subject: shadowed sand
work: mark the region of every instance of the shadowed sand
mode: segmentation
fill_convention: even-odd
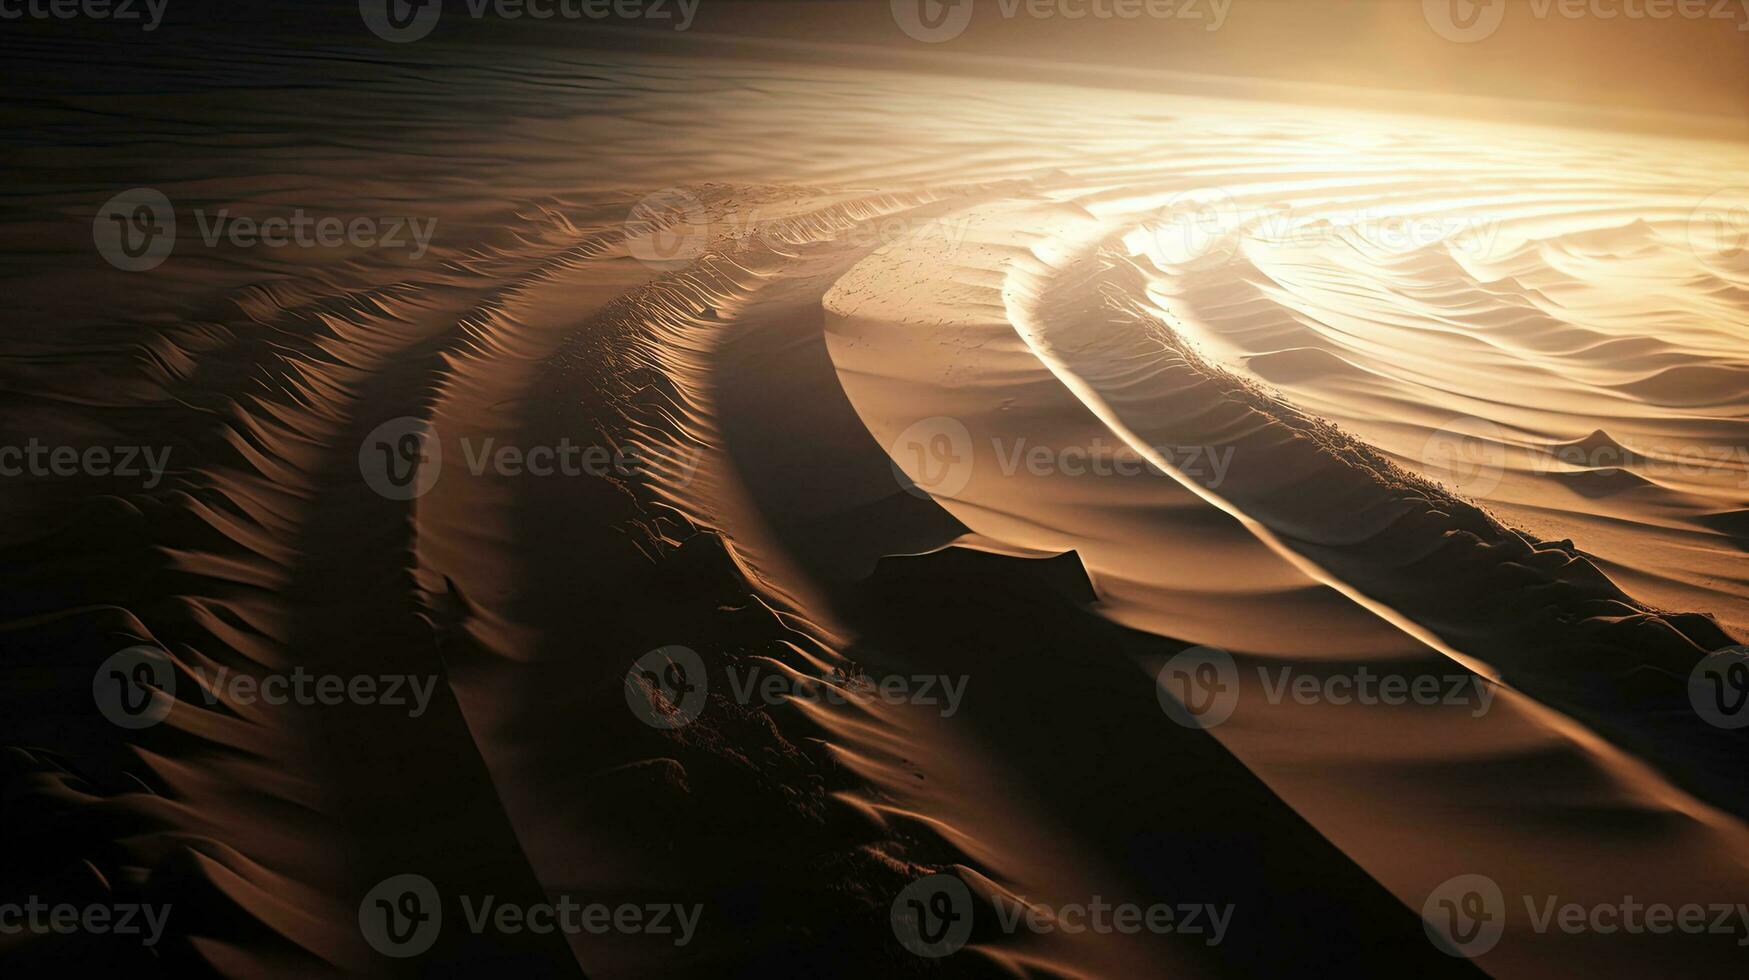
[[[255,67],[246,97],[217,49],[173,41],[198,72],[114,54],[129,77],[26,106],[88,115],[24,139],[16,166],[78,174],[19,201],[15,328],[5,335],[4,441],[170,446],[163,484],[93,477],[15,481],[4,503],[6,821],[26,849],[0,889],[174,903],[161,947],[7,938],[8,966],[93,965],[171,976],[429,975],[430,964],[499,965],[529,976],[1276,976],[1310,969],[1497,976],[1714,974],[1742,961],[1741,937],[1536,932],[1521,901],[1735,903],[1749,892],[1743,740],[1690,709],[1687,678],[1702,657],[1743,637],[1749,267],[1691,219],[1746,161],[1739,147],[957,78],[523,49],[513,58],[421,46],[430,63],[380,61],[349,47],[226,46]],[[382,958],[359,933],[359,902],[384,877],[424,873],[447,895],[703,905],[697,937],[469,932],[452,904],[438,945],[418,959]],[[273,216],[295,207],[326,214],[415,214],[439,222],[429,253],[207,247],[194,211]],[[259,675],[293,669],[437,677],[430,710],[240,704],[198,693],[214,668]],[[1231,907],[1226,935],[1004,932],[992,903],[1070,904],[1094,899]],[[155,186],[178,206],[177,252],[148,276],[115,271],[90,252],[91,213],[114,191]],[[90,674],[111,652],[142,642],[171,652],[179,694],[165,724],[131,733],[91,710]],[[872,675],[964,678],[964,704],[738,700],[735,679],[753,671],[821,684],[855,664]],[[888,921],[898,891],[934,871],[964,879],[979,909],[968,946],[940,963],[907,952]],[[1504,937],[1473,963],[1436,948],[1421,917],[1429,894],[1461,873],[1493,877],[1509,898]],[[628,709],[628,667],[644,652],[674,643],[703,656],[710,697],[696,722],[664,730]],[[1160,667],[1193,644],[1229,650],[1241,681],[1232,720],[1208,730],[1177,724],[1161,706]],[[388,499],[360,476],[360,444],[397,417],[424,422],[442,449],[441,473],[416,500]],[[1270,698],[1267,678],[1283,669],[1321,681],[1367,671],[1487,692],[1476,701],[1389,705]],[[477,465],[485,442],[524,449],[566,443],[631,454],[639,465],[596,475],[543,477]],[[50,78],[97,52],[74,44],[22,60],[25,77]],[[341,83],[350,97],[315,115],[301,86]]]

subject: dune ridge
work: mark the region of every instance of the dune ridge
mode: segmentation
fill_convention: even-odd
[[[1684,243],[1689,212],[1741,151],[1439,121],[889,72],[545,50],[502,64],[434,44],[415,66],[342,45],[291,55],[267,45],[228,51],[272,69],[245,102],[230,70],[146,73],[127,91],[67,94],[94,113],[89,130],[40,133],[20,152],[41,167],[146,139],[131,169],[101,169],[26,200],[20,229],[50,229],[21,261],[25,329],[6,335],[5,436],[164,443],[175,461],[161,486],[97,479],[25,482],[5,501],[8,826],[43,842],[4,887],[173,900],[178,912],[162,950],[94,946],[83,961],[149,975],[420,975],[430,962],[511,964],[526,975],[1211,976],[1408,968],[1435,975],[1648,975],[1669,960],[1653,936],[1544,936],[1515,921],[1499,948],[1474,963],[1446,956],[1423,933],[1422,899],[1453,874],[1490,873],[1516,894],[1735,902],[1745,883],[1741,736],[1705,726],[1685,705],[1688,669],[1744,627],[1742,461],[1726,455],[1675,468],[1685,447],[1742,445],[1746,269]],[[65,217],[148,179],[184,208],[421,210],[442,229],[430,255],[310,255],[179,245],[162,271],[67,296]],[[379,879],[428,872],[448,894],[703,903],[706,928],[685,948],[640,937],[478,934],[448,926],[426,961],[381,958],[358,932],[358,903]],[[1230,943],[1179,935],[1008,934],[983,913],[968,947],[942,967],[899,948],[887,919],[897,891],[926,873],[957,874],[981,902],[1202,901],[1235,908]],[[1371,671],[1485,688],[1492,706],[1279,704],[1247,681],[1232,722],[1205,732],[1164,713],[1155,675],[1193,644],[1227,649],[1244,678],[1287,668],[1320,681]],[[195,672],[400,672],[436,681],[425,714],[206,701]],[[161,646],[176,662],[179,698],[163,726],[130,734],[90,714],[88,677],[105,656],[134,642]],[[737,699],[731,678],[750,671],[842,689],[847,669],[968,678],[964,712],[949,718],[923,704]],[[699,721],[659,730],[629,711],[627,670],[642,653],[676,643],[699,651],[711,686]],[[386,498],[360,473],[360,447],[395,419],[423,426],[442,448],[441,476],[416,500]],[[522,449],[570,443],[628,455],[636,465],[571,480],[476,466],[484,443]],[[944,489],[903,449],[910,427],[945,417],[968,432],[965,485]],[[1492,487],[1423,450],[1458,415],[1498,471]],[[368,94],[311,119],[303,90],[318,67]],[[267,138],[231,137],[185,118],[191,91],[207,113],[249,112]],[[1725,970],[1742,955],[1728,935],[1683,946],[1685,966]],[[67,948],[26,943],[9,963],[62,965]]]

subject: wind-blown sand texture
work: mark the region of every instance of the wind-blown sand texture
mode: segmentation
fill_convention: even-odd
[[[519,976],[1269,976],[1354,969],[1408,975],[1726,976],[1745,961],[1739,937],[1534,933],[1519,907],[1497,948],[1471,963],[1436,950],[1420,921],[1428,892],[1459,873],[1487,873],[1511,895],[1705,904],[1749,897],[1745,735],[1706,724],[1688,706],[1689,671],[1749,632],[1749,258],[1696,238],[1695,207],[1748,172],[1749,152],[1731,145],[867,70],[561,51],[376,62],[347,47],[262,43],[145,61],[96,45],[6,52],[25,99],[8,169],[58,175],[11,194],[4,440],[171,446],[171,471],[156,488],[92,477],[7,484],[1,676],[9,888],[172,901],[176,917],[158,949],[0,939],[9,968],[87,960],[149,976],[430,975],[364,945],[358,901],[381,878],[423,869],[455,893],[704,903],[700,934],[685,948],[636,936],[476,935],[449,926],[425,960]],[[911,879],[945,869],[985,897],[1233,904],[1228,936],[1004,934],[986,920],[951,961],[914,958],[894,941],[887,910]],[[437,673],[442,683],[421,718],[363,708],[238,705],[199,698],[196,670],[283,671]],[[192,211],[269,215],[293,209],[437,219],[429,253],[205,247]],[[958,714],[907,704],[735,703],[730,669],[826,676],[853,661],[875,673],[967,677]],[[1492,706],[1273,703],[1257,677],[1285,666],[1310,677],[1371,672],[1485,681]],[[90,252],[89,214],[118,188],[157,187],[179,208],[177,253],[149,276],[112,270]],[[128,733],[91,712],[90,671],[132,643],[168,650],[183,693],[162,726]],[[667,643],[702,653],[713,697],[698,722],[672,731],[645,726],[626,706],[627,666]],[[1162,712],[1155,674],[1192,644],[1230,650],[1246,683],[1231,721],[1205,732]],[[444,449],[442,476],[417,500],[385,499],[360,479],[360,443],[396,417],[424,419]],[[467,446],[636,446],[651,463],[628,477],[556,479],[469,472]],[[1064,447],[1150,464],[1100,476],[1060,463]],[[92,58],[114,59],[118,81],[47,84]],[[309,85],[347,88],[313,113]]]

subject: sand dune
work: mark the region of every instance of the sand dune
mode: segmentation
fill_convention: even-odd
[[[414,65],[339,47],[227,49],[276,76],[244,93],[201,41],[171,42],[121,84],[59,95],[86,123],[20,137],[23,165],[78,174],[21,200],[17,327],[6,333],[5,443],[162,445],[174,462],[152,487],[116,476],[17,480],[4,506],[6,817],[24,846],[0,900],[53,890],[174,905],[159,947],[5,938],[0,957],[39,970],[74,963],[171,976],[426,975],[431,963],[533,976],[1272,976],[1317,969],[1509,976],[1726,975],[1748,935],[1571,934],[1534,928],[1520,898],[1735,906],[1749,890],[1745,737],[1690,708],[1690,672],[1749,631],[1744,486],[1749,480],[1749,266],[1693,231],[1693,211],[1746,163],[1740,147],[893,72],[522,49],[514,60],[431,46]],[[378,881],[426,874],[447,895],[702,905],[697,937],[468,931],[454,912],[422,957],[388,959],[360,932],[360,904]],[[329,214],[414,215],[437,222],[429,251],[206,247],[195,211],[274,216],[294,206]],[[215,670],[262,676],[292,670],[432,678],[431,702],[415,716],[359,705],[263,706],[211,685]],[[149,184],[177,204],[176,254],[147,276],[88,261],[91,212],[115,189]],[[1088,901],[1231,909],[1221,942],[1205,934],[1003,930],[992,910]],[[162,725],[126,731],[91,713],[90,676],[118,648],[166,650],[178,693]],[[903,949],[888,919],[901,889],[931,872],[962,879],[979,911],[965,947],[939,963]],[[1488,875],[1513,905],[1498,943],[1472,961],[1439,949],[1423,916],[1445,881]],[[711,693],[690,725],[646,724],[628,666],[674,644],[698,651]],[[895,698],[738,700],[734,680],[751,672],[845,691],[855,676],[964,679],[959,709]],[[1238,683],[1229,722],[1180,725],[1161,669],[1197,647],[1219,648]],[[1271,678],[1294,675],[1317,687],[1386,675],[1462,696],[1395,705],[1272,697]],[[413,491],[371,484],[370,449],[383,431],[425,439]],[[619,462],[573,478],[532,474],[528,449],[571,445]],[[32,50],[19,71],[48,78],[93,50]],[[313,116],[304,87],[336,80],[353,96]],[[168,52],[212,69],[166,70]]]

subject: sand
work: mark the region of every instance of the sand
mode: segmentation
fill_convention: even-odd
[[[46,175],[14,195],[2,444],[165,446],[171,463],[155,485],[117,475],[8,479],[0,655],[7,821],[17,852],[0,900],[46,893],[172,904],[159,945],[0,939],[7,964],[187,976],[428,975],[434,964],[528,976],[1275,976],[1299,971],[1518,976],[1726,975],[1749,936],[1539,931],[1523,902],[1733,905],[1749,894],[1745,738],[1691,708],[1690,672],[1748,633],[1749,263],[1706,223],[1749,158],[1732,144],[889,71],[532,47],[416,48],[424,62],[361,56],[356,46],[219,43],[181,35],[139,55],[78,42],[6,52],[39,85],[100,54],[118,74],[27,101],[12,168]],[[448,896],[702,905],[697,937],[469,932],[452,905],[435,946],[408,960],[383,957],[360,932],[360,902],[385,877],[424,874]],[[194,212],[274,217],[292,210],[435,220],[428,250],[207,246]],[[293,670],[435,678],[419,716],[359,704],[273,706],[198,692],[216,669],[261,676]],[[1232,908],[1226,934],[1007,932],[992,911],[1016,900],[1057,908],[1093,900]],[[149,274],[114,269],[91,249],[92,215],[117,189],[156,187],[178,208],[176,252]],[[168,652],[180,693],[162,725],[126,731],[91,710],[91,672],[134,643]],[[903,949],[888,921],[901,889],[934,872],[963,879],[980,911],[966,947],[937,962]],[[744,703],[733,684],[753,670],[808,685],[853,671],[964,684],[954,711],[913,698]],[[1432,943],[1423,915],[1446,881],[1470,873],[1497,881],[1510,907],[1499,943],[1469,960]],[[659,696],[626,678],[635,659],[670,644],[698,651],[710,694],[689,725],[652,727],[626,701]],[[1206,729],[1175,722],[1161,669],[1194,648],[1219,648],[1240,682],[1229,720]],[[422,494],[384,494],[360,473],[376,432],[414,419],[442,450]],[[1400,705],[1271,695],[1276,677],[1347,682],[1363,676],[1428,679],[1439,697]],[[540,477],[526,450],[565,444],[635,463]],[[348,92],[313,114],[308,85]]]

